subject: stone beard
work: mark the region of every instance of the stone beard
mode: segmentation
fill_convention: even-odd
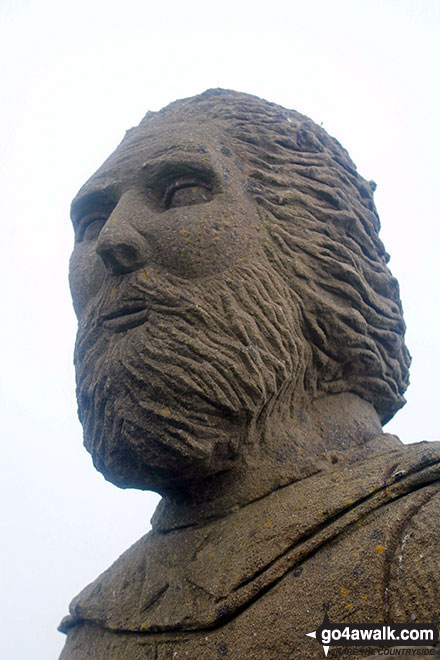
[[[83,327],[79,328],[76,352],[79,406],[87,447],[91,453],[96,467],[106,473],[117,485],[143,488],[172,489],[174,481],[180,484],[226,468],[236,456],[239,443],[246,443],[246,427],[249,420],[261,414],[264,403],[279,392],[286,381],[294,383],[303,379],[307,343],[295,330],[299,326],[298,310],[286,308],[282,295],[283,283],[273,272],[273,280],[268,279],[268,268],[242,266],[239,277],[221,276],[209,282],[191,283],[147,269],[118,284],[118,309],[133,310],[129,317],[112,317],[114,283],[102,289],[87,311]],[[282,336],[264,306],[274,305],[274,295],[278,298],[279,316],[288,330]],[[139,317],[146,317],[145,321],[129,329]]]

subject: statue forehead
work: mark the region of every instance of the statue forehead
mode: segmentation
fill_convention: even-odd
[[[286,109],[253,96],[225,90],[209,90],[199,96],[174,102],[157,112],[148,112],[138,126],[129,130],[121,143],[84,185],[79,192],[73,204],[92,188],[98,191],[109,185],[109,179],[116,183],[125,177],[132,177],[141,169],[164,159],[178,158],[188,158],[192,155],[200,158],[204,153],[212,159],[223,158],[226,153],[231,163],[232,155],[239,165],[235,178],[244,173],[243,165],[247,171],[249,145],[245,136],[244,144],[234,135],[237,128],[252,132],[253,136],[249,141],[253,144],[252,151],[263,152],[267,146],[267,138],[260,144],[261,132],[273,131],[268,141],[278,142],[281,134],[296,132],[307,123],[307,130],[320,130],[311,120],[295,111]]]
[[[169,118],[156,117],[146,124],[144,120],[139,126],[129,130],[121,143],[82,187],[72,202],[72,209],[88,194],[107,190],[111,186],[122,184],[127,180],[133,181],[140,176],[144,177],[154,173],[165,162],[204,164],[214,167],[224,155],[226,135],[220,138],[219,129],[215,121],[204,115],[202,121],[182,116],[179,121]],[[226,153],[231,154],[230,149],[226,149]]]

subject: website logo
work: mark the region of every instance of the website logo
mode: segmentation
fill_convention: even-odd
[[[326,611],[322,624],[315,631],[305,634],[322,644],[325,656],[327,656],[330,647],[348,647],[352,646],[361,647],[402,647],[433,646],[439,641],[439,634],[438,627],[431,623],[421,624],[407,623],[403,624],[391,623],[361,623],[345,624],[331,623]]]

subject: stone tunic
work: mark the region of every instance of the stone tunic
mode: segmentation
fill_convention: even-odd
[[[317,474],[281,488],[217,520],[198,526],[169,530],[158,527],[139,540],[106,571],[75,598],[60,628],[68,637],[60,660],[187,660],[295,660],[324,658],[323,650],[317,641],[305,635],[318,627],[327,608],[331,622],[440,622],[440,443],[421,443],[388,448],[360,461]],[[356,656],[340,648],[338,657],[363,658],[369,649],[359,649]]]

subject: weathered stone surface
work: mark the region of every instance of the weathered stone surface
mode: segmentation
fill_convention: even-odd
[[[403,447],[397,438],[383,433],[381,427],[403,404],[409,363],[397,283],[388,270],[370,185],[359,176],[343,147],[304,116],[248,95],[222,90],[212,90],[147,115],[81,190],[71,206],[77,241],[71,262],[71,287],[79,324],[75,354],[79,409],[85,444],[99,470],[118,486],[157,490],[164,496],[153,519],[153,529],[71,602],[71,613],[60,626],[69,635],[61,659],[110,658],[219,658],[280,660],[322,657],[322,648],[305,635],[321,623],[324,604],[332,621],[425,621],[438,617],[440,536],[433,522],[440,511],[440,448],[436,442]]]

